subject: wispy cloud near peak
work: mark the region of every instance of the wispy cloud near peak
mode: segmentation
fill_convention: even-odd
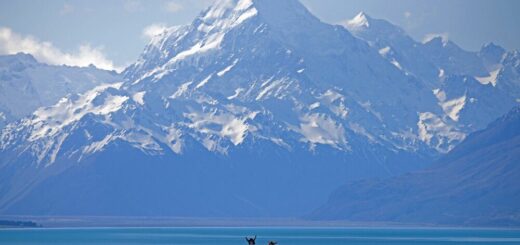
[[[82,67],[86,67],[92,65],[102,69],[120,71],[124,68],[115,66],[113,62],[107,58],[101,47],[93,47],[89,44],[83,44],[79,46],[76,52],[72,53],[63,52],[50,42],[41,41],[31,36],[24,36],[15,32],[9,28],[4,27],[0,27],[0,55],[14,54],[22,52],[31,54],[39,61],[45,63],[55,65],[65,65]]]
[[[150,40],[159,35],[165,32],[168,28],[165,24],[161,23],[154,23],[144,28],[142,33],[142,37],[146,39],[146,40]]]

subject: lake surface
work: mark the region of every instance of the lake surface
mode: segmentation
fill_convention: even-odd
[[[83,228],[81,229],[10,229],[0,230],[0,244],[28,244],[58,244],[77,245],[92,244],[115,245],[138,244],[165,244],[188,245],[242,245],[246,244],[244,236],[258,234],[257,244],[266,245],[269,240],[276,240],[281,245],[312,245],[353,244],[520,244],[520,230],[482,229],[451,229],[445,228],[441,229],[431,228],[426,229],[404,228]]]

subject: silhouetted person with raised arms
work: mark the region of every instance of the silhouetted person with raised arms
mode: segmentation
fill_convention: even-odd
[[[250,238],[246,237],[246,241],[248,242],[248,245],[255,245],[256,243],[256,236],[255,234],[254,238]]]

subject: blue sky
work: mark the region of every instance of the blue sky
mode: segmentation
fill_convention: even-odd
[[[198,13],[210,4],[212,0],[27,0],[0,0],[0,54],[10,53],[14,50],[25,50],[29,52],[46,52],[49,57],[47,61],[51,63],[61,60],[66,60],[68,64],[81,65],[92,62],[104,68],[120,68],[134,61],[143,49],[148,40],[144,33],[150,26],[177,25],[189,23]],[[325,22],[336,23],[352,18],[360,11],[364,11],[372,17],[385,19],[404,28],[410,35],[419,40],[432,33],[446,35],[465,49],[477,51],[482,44],[493,41],[509,49],[520,49],[520,14],[520,1],[513,0],[301,0],[309,9]]]

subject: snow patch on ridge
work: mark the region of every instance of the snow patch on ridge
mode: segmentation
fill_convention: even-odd
[[[189,88],[190,85],[194,83],[192,82],[188,82],[181,84],[176,91],[176,92],[169,97],[171,99],[176,99],[182,96],[187,92],[188,92]]]
[[[236,89],[234,94],[226,98],[229,100],[232,100],[238,98],[238,97],[241,93],[245,91],[246,90],[242,88],[238,88]]]
[[[380,55],[386,58],[386,57],[389,53],[391,50],[392,49],[388,46],[384,48],[382,48],[378,51]]]
[[[324,93],[318,97],[322,104],[326,105],[329,109],[332,112],[337,116],[343,119],[346,119],[349,113],[349,109],[347,107],[345,103],[345,97],[337,91],[329,89]]]
[[[393,59],[390,61],[396,68],[400,69],[398,70],[403,70],[402,66],[401,65],[397,60]]]
[[[438,77],[441,78],[445,77],[445,70],[443,69],[439,69]]]
[[[224,33],[217,33],[212,35],[211,35],[206,39],[202,41],[197,43],[189,49],[181,52],[174,57],[168,64],[171,64],[187,58],[196,54],[204,53],[217,48],[219,47],[224,38]]]
[[[206,85],[211,79],[213,76],[213,74],[211,74],[199,83],[196,85],[196,89],[199,89]]]
[[[152,135],[145,132],[138,132],[131,130],[133,131],[122,131],[109,134],[99,141],[94,142],[84,148],[82,152],[83,156],[87,154],[91,154],[103,151],[108,144],[117,140],[121,140],[129,143],[134,147],[146,153],[161,153],[163,149],[161,147],[153,138]]]
[[[142,91],[142,92],[135,93],[132,97],[133,100],[137,103],[141,105],[144,105],[144,97],[146,93],[146,91]]]
[[[307,114],[303,115],[300,119],[300,123],[299,127],[294,130],[299,133],[304,137],[302,140],[303,142],[311,143],[311,149],[315,148],[317,144],[328,145],[341,150],[349,150],[348,142],[345,135],[345,130],[341,124],[336,122],[324,114],[319,114],[316,113],[312,114]]]
[[[466,136],[464,133],[458,131],[455,127],[450,125],[444,121],[436,115],[430,112],[423,113],[419,113],[419,120],[417,124],[418,127],[419,139],[434,148],[438,151],[442,153],[446,153],[452,150],[455,144],[460,142],[464,140]]]
[[[208,136],[205,140],[205,145],[208,150],[213,151],[219,149],[213,140],[212,141],[210,135],[217,135],[222,138],[226,138],[231,141],[232,144],[236,146],[240,145],[245,139],[247,132],[251,132],[257,129],[246,122],[255,118],[258,112],[252,112],[248,113],[243,116],[236,116],[230,113],[215,111],[209,112],[197,112],[185,113],[185,117],[191,121],[187,125],[188,127],[194,129],[198,132]]]
[[[232,69],[233,69],[233,67],[237,64],[239,60],[237,59],[232,63],[234,64],[232,64],[221,71],[217,73],[217,76],[221,77],[223,76]]]
[[[284,78],[275,80],[272,78],[265,82],[261,85],[261,89],[262,89],[259,93],[256,98],[257,101],[264,100],[268,98],[273,97],[280,99],[284,97],[287,94],[283,92],[285,92],[289,90],[289,89],[292,85],[294,81],[287,78]]]
[[[498,69],[489,73],[491,74],[487,77],[475,77],[476,80],[480,82],[480,83],[484,85],[491,84],[492,84],[493,87],[496,87],[497,83],[497,78],[501,70],[502,69]]]
[[[442,103],[441,104],[443,110],[453,121],[458,122],[459,120],[460,113],[466,104],[466,96],[461,96],[463,97],[458,98]]]
[[[25,123],[35,126],[29,139],[31,141],[35,141],[42,138],[52,136],[58,133],[65,127],[83,118],[86,114],[103,115],[107,115],[120,109],[123,103],[127,101],[130,97],[110,94],[105,94],[105,96],[99,97],[99,95],[109,88],[119,89],[123,83],[116,83],[118,84],[101,85],[83,95],[76,101],[72,101],[67,98],[62,99],[58,104],[52,107],[39,109],[34,114],[34,118]]]
[[[445,92],[439,89],[434,89],[433,92],[439,102],[439,104],[443,110],[446,115],[454,121],[457,122],[459,121],[460,113],[464,108],[467,102],[467,97],[466,95],[456,98],[449,100],[447,100],[447,96]],[[473,97],[470,101],[474,101]]]
[[[182,130],[175,128],[172,124],[172,126],[166,129],[168,133],[166,137],[168,145],[173,152],[177,154],[181,154],[183,150],[183,145],[182,134],[183,136]]]

